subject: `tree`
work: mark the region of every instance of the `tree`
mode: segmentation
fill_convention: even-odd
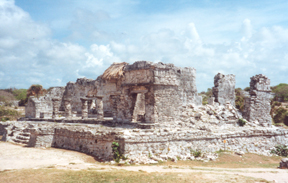
[[[45,94],[46,92],[45,88],[44,90],[42,86],[43,85],[35,84],[33,85],[31,85],[29,89],[27,91],[27,98],[29,98],[31,96],[37,96],[35,97],[39,98],[39,96]]]
[[[270,88],[273,90],[271,91],[275,93],[275,97],[274,100],[276,100],[280,99],[280,101],[288,101],[288,84],[284,83],[281,83],[278,85]]]
[[[243,112],[244,108],[244,96],[242,92],[242,89],[240,88],[236,88],[235,91],[236,98],[235,101],[235,105],[238,110],[242,112]]]

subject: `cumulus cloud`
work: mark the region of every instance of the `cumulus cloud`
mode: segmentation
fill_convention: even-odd
[[[99,2],[99,4],[86,1],[82,7],[77,0],[79,7],[73,8],[74,16],[68,23],[59,19],[60,24],[70,25],[71,34],[63,41],[52,39],[53,33],[48,25],[34,21],[27,12],[16,6],[13,1],[0,0],[0,88],[15,87],[28,87],[32,84],[40,83],[46,87],[58,85],[64,85],[69,81],[74,81],[79,77],[95,78],[104,72],[107,67],[114,62],[127,62],[132,63],[139,60],[144,60],[156,62],[172,63],[183,68],[187,66],[197,68],[197,88],[201,91],[213,86],[213,78],[218,72],[236,75],[236,86],[244,88],[249,85],[250,77],[258,73],[266,74],[271,80],[273,85],[283,82],[287,82],[288,40],[288,29],[283,26],[259,26],[259,22],[264,22],[264,18],[246,13],[247,17],[237,16],[230,11],[231,16],[219,14],[219,10],[201,10],[174,12],[170,14],[154,14],[150,15],[144,14],[145,19],[139,14],[130,15],[129,13],[137,11],[137,1],[125,0],[121,2],[115,2],[110,5],[114,8],[110,9],[107,3]],[[89,2],[91,6],[89,10]]]

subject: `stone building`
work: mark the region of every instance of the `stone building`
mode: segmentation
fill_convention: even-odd
[[[96,80],[81,78],[75,82],[68,82],[64,90],[60,89],[58,94],[53,97],[49,94],[38,99],[34,98],[30,98],[26,107],[26,117],[31,118],[37,118],[41,117],[48,118],[57,117],[57,115],[64,111],[67,118],[80,117],[85,118],[98,116],[100,120],[99,114],[109,117],[113,117],[114,121],[130,122],[133,121],[140,121],[148,123],[169,122],[180,120],[181,107],[189,104],[202,105],[202,98],[197,94],[196,81],[196,69],[187,67],[183,68],[176,67],[172,64],[155,63],[144,61],[139,61],[132,64],[122,63],[114,63],[100,76]]]

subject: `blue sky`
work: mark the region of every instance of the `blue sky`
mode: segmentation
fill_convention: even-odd
[[[213,87],[213,78],[218,72],[236,75],[236,87],[244,88],[249,85],[250,77],[257,74],[266,74],[271,80],[271,85],[276,85],[280,83],[288,83],[288,15],[288,1],[257,0],[253,1],[244,0],[240,1],[216,0],[180,0],[176,1],[168,0],[121,0],[115,1],[83,0],[79,1],[75,0],[0,0],[0,88],[14,87],[19,88],[27,88],[32,84],[41,84],[46,88],[53,86],[65,86],[68,81],[76,81],[80,76],[95,79],[112,63],[125,61],[131,63],[140,60],[169,63],[182,67],[194,67],[197,72],[197,87],[199,92]]]

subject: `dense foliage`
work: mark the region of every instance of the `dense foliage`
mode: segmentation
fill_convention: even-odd
[[[282,156],[287,157],[288,155],[288,149],[286,145],[276,145],[271,151],[272,154],[277,154],[278,156]]]
[[[213,95],[212,90],[213,89],[209,88],[208,87],[207,92],[202,91],[202,92],[198,94],[202,96],[202,104],[204,105],[208,104],[208,99]]]
[[[11,109],[8,109],[4,107],[0,106],[0,120],[2,121],[6,121],[11,119],[11,118],[15,119],[21,116],[19,112],[15,110]]]
[[[47,91],[41,86],[43,85],[35,84],[33,85],[31,85],[29,89],[27,91],[27,98],[29,98],[31,96],[37,96],[35,97],[39,98],[39,96],[46,94]]]
[[[235,101],[235,105],[238,110],[242,112],[243,112],[244,108],[244,96],[242,92],[242,89],[240,88],[236,88],[235,91],[236,98]]]
[[[275,97],[274,100],[277,101],[285,102],[288,101],[288,84],[284,83],[280,83],[279,85],[272,87],[271,88],[273,93],[275,93]]]

